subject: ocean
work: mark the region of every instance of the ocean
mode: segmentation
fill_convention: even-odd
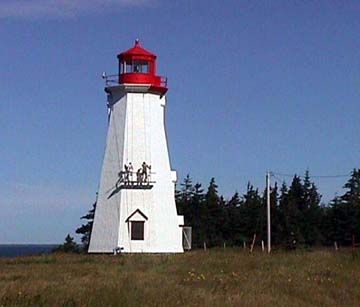
[[[52,244],[0,244],[0,257],[14,257],[31,255],[44,254],[48,254],[55,248],[60,245]]]

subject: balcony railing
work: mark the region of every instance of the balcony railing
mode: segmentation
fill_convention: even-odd
[[[122,76],[126,76],[127,74],[118,75],[120,74],[107,75],[106,73],[103,73],[102,77],[105,81],[105,85],[108,86],[114,86],[120,84],[119,81],[121,77]],[[167,82],[167,77],[161,76],[150,76],[155,78],[152,80],[156,81],[152,83],[152,85],[167,88],[168,80]]]
[[[116,188],[122,187],[124,186],[129,188],[134,187],[149,187],[151,188],[155,182],[150,177],[156,173],[150,172],[146,172],[138,170],[137,172],[129,171],[120,171],[118,174],[118,179],[115,185]]]
[[[105,193],[109,193],[108,198],[109,199],[119,192],[124,189],[131,190],[133,189],[138,190],[138,189],[145,190],[152,189],[156,181],[153,180],[152,177],[155,173],[150,171],[151,167],[147,165],[145,165],[136,172],[131,171],[127,169],[123,170],[118,173],[118,178],[114,186]]]
[[[106,80],[105,81],[105,85],[107,86],[110,86],[119,84],[119,75],[106,75],[105,71],[102,75],[102,79]]]

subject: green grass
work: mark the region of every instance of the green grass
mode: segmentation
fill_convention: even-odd
[[[134,306],[138,305],[165,306],[183,305],[200,306],[262,306],[266,304],[274,306],[360,306],[360,257],[353,257],[351,251],[344,250],[339,252],[328,250],[319,250],[311,252],[276,252],[270,256],[259,252],[252,254],[240,250],[228,248],[203,251],[197,251],[176,255],[124,255],[115,257],[110,255],[67,255],[63,254],[13,258],[14,259],[0,258],[0,306]]]

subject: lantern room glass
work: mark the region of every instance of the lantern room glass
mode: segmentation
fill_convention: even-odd
[[[150,68],[150,63],[145,61],[135,61],[129,62],[123,61],[125,62],[121,62],[120,67],[120,74],[131,73],[143,73],[148,74],[150,71],[149,66]]]

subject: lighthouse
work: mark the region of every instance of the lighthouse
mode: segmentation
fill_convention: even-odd
[[[177,178],[175,170],[171,170],[165,126],[165,114],[167,86],[167,79],[157,75],[156,55],[143,48],[137,39],[134,47],[118,55],[119,73],[111,76],[103,75],[106,85],[108,113],[108,128],[105,153],[102,168],[97,202],[89,248],[89,253],[108,253],[112,252],[139,253],[176,253],[183,252],[182,237],[183,216],[177,214],[175,199],[175,183]]]

